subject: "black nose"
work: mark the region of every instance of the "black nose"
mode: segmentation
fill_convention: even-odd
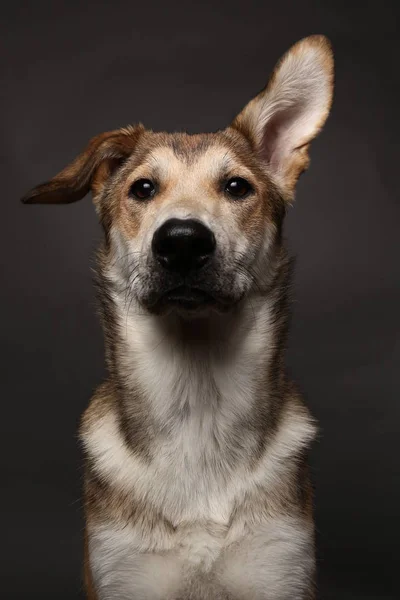
[[[173,218],[165,222],[154,234],[152,242],[152,249],[154,254],[157,259],[166,269],[183,274],[201,267],[207,262],[214,252],[216,245],[214,234],[210,229],[197,220],[191,219],[179,219]]]

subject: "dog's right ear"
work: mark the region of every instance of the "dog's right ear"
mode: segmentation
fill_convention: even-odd
[[[144,129],[141,124],[136,127],[129,127],[104,133],[92,138],[84,151],[69,165],[48,182],[39,185],[32,189],[20,200],[24,203],[29,204],[53,204],[70,203],[80,200],[92,189],[95,194],[97,193],[118,164],[132,154]]]

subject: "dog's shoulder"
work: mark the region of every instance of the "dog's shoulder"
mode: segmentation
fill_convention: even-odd
[[[132,479],[135,475],[135,470],[140,468],[142,464],[134,449],[129,445],[124,437],[121,425],[123,421],[120,415],[118,403],[118,396],[114,384],[110,381],[106,381],[97,388],[87,408],[82,416],[79,430],[79,434],[83,448],[90,470],[98,475],[105,482],[117,484],[120,489],[129,489]]]

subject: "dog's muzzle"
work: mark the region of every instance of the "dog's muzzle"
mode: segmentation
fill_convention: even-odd
[[[210,291],[210,275],[208,269],[216,252],[216,240],[213,232],[199,220],[171,218],[162,224],[156,231],[153,236],[151,248],[154,261],[163,282],[160,300],[161,305],[174,306],[179,309],[190,310],[197,310],[202,307],[216,303]]]

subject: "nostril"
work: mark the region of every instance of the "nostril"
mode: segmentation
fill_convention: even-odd
[[[216,242],[214,234],[209,228],[199,221],[191,219],[170,219],[163,224],[155,233],[153,237],[152,246],[153,252],[159,262],[165,267],[171,270],[180,271],[187,271],[194,268],[198,269],[205,264],[214,252],[216,247]]]

